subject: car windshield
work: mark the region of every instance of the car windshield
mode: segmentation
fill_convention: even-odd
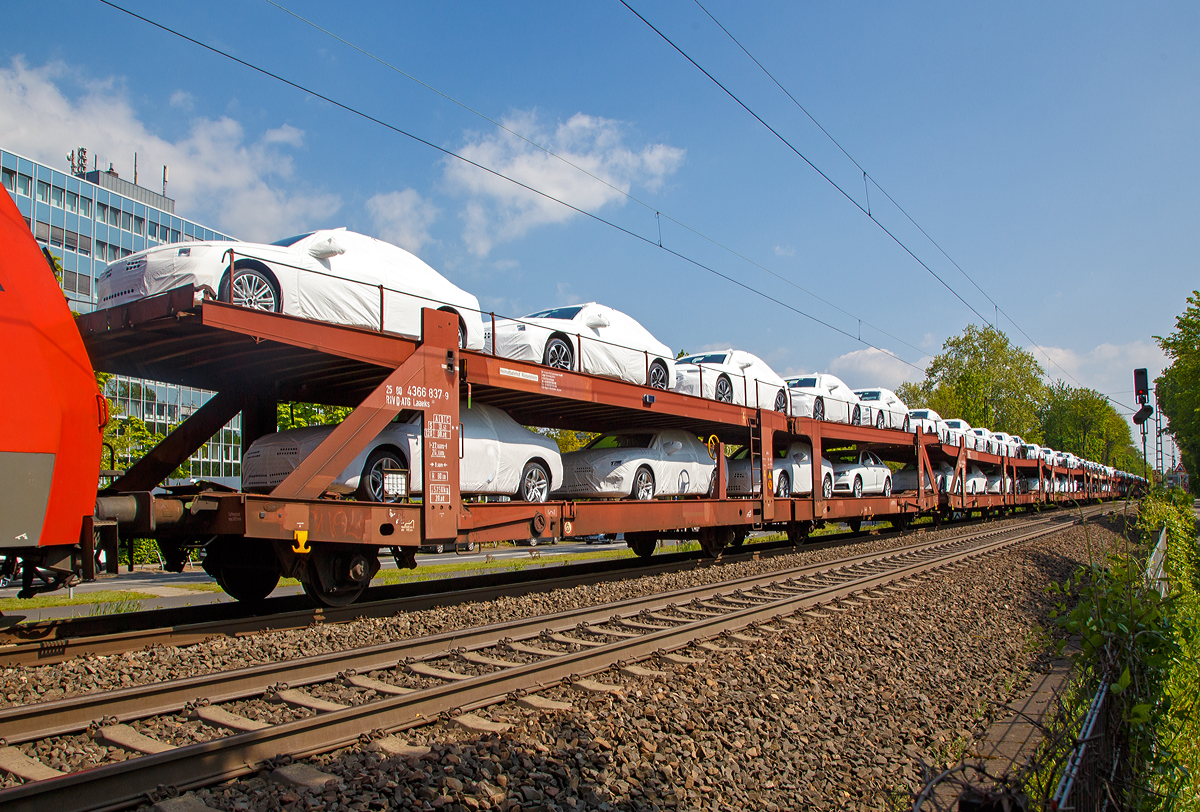
[[[878,390],[873,391],[869,390],[854,393],[863,401],[879,401],[881,398],[881,394]]]
[[[724,353],[711,353],[708,354],[688,356],[680,359],[675,363],[679,364],[723,364],[727,362],[728,355]]]
[[[302,240],[316,232],[308,232],[305,233],[285,238],[271,243],[271,245],[283,247],[289,247]]]
[[[929,419],[929,412],[924,410],[916,411],[911,413],[914,418],[921,419]]]
[[[530,319],[537,318],[547,319],[570,320],[574,319],[582,310],[582,306],[571,306],[548,309],[530,314],[525,317]]]
[[[652,434],[605,434],[592,441],[586,448],[591,449],[636,448],[650,448]]]
[[[799,378],[787,380],[790,388],[817,388],[817,378],[813,377],[809,377],[807,378]]]

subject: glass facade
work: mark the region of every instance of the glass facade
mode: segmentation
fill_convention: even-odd
[[[231,237],[175,215],[173,200],[104,172],[91,171],[84,178],[69,174],[0,148],[0,180],[39,243],[60,259],[63,270],[61,285],[71,309],[82,314],[96,310],[96,280],[110,262],[155,245],[184,241],[230,241]],[[163,435],[206,402],[212,393],[184,387],[115,376],[108,382],[108,395],[116,399],[120,414],[141,418],[152,431]],[[190,459],[192,478],[216,481],[237,488],[240,483],[240,419],[238,415]]]

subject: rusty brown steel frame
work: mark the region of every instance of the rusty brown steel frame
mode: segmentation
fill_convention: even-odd
[[[301,555],[312,542],[412,549],[428,539],[475,542],[712,527],[798,527],[826,521],[896,517],[903,521],[929,512],[1002,509],[1039,503],[1117,495],[1110,481],[1094,482],[1088,474],[1048,469],[1042,462],[1012,459],[943,445],[935,435],[823,422],[661,390],[584,373],[559,370],[459,348],[456,316],[431,309],[422,310],[422,339],[246,309],[206,299],[194,288],[184,287],[151,298],[79,317],[78,325],[94,366],[100,370],[218,391],[216,395],[107,491],[113,493],[146,493],[240,410],[260,416],[244,424],[243,448],[270,428],[277,401],[306,401],[355,407],[347,419],[269,495],[229,492],[214,488],[186,497],[183,521],[169,527],[141,528],[158,538],[238,535],[289,544]],[[498,406],[524,425],[596,431],[639,428],[681,428],[728,443],[757,445],[761,492],[750,498],[724,498],[724,466],[718,466],[716,497],[635,501],[595,500],[484,503],[464,502],[459,495],[460,401],[467,399]],[[825,448],[870,448],[886,459],[916,464],[918,490],[885,497],[823,499],[820,464],[812,465],[812,489],[809,497],[778,499],[774,496],[772,453],[778,436],[808,439],[817,461]],[[423,412],[425,493],[421,503],[379,504],[321,498],[329,484],[397,414],[408,409]],[[969,461],[1000,468],[1013,477],[1085,476],[1084,493],[946,494],[924,485],[936,482],[931,462],[949,460],[962,473]]]

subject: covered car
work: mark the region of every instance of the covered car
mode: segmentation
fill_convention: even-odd
[[[459,465],[461,493],[508,495],[523,501],[544,501],[563,480],[563,466],[557,444],[551,438],[524,428],[500,409],[476,402],[470,409],[464,401],[460,406],[462,441]],[[415,493],[423,492],[423,437],[422,412],[405,412],[387,426],[332,482],[327,490],[371,502],[398,501],[402,498],[386,481],[388,469],[409,470],[408,491]],[[285,430],[264,436],[253,442],[242,460],[242,486],[250,492],[269,492],[281,482],[334,430],[335,426],[320,426]]]
[[[836,456],[832,459],[835,473],[834,492],[859,498],[867,494],[891,495],[893,485],[891,469],[869,450]]]
[[[944,421],[936,411],[929,409],[909,410],[909,428],[913,433],[922,432],[935,435],[942,441],[946,443],[948,435],[948,429]]]
[[[899,429],[909,431],[910,424],[908,407],[895,393],[887,389],[875,388],[854,391],[861,404],[863,424],[883,428]]]
[[[812,449],[809,443],[796,441],[777,448],[773,456],[772,472],[774,493],[777,498],[788,498],[795,494],[810,494],[812,490]],[[727,495],[743,495],[761,492],[761,475],[757,466],[752,465],[748,447],[744,446],[728,458],[727,465],[728,476]],[[833,490],[834,468],[828,459],[822,457],[822,486],[824,499],[832,498]]]
[[[968,449],[982,450],[982,445],[978,436],[974,433],[972,427],[964,420],[955,418],[945,420],[948,435],[947,440],[948,444],[956,446],[965,445]]]
[[[961,484],[956,476],[952,481],[950,492],[956,494],[969,495],[982,494],[986,492],[988,479],[986,475],[978,465],[972,463],[967,466],[963,484]]]
[[[485,345],[498,356],[543,364],[554,368],[610,377],[664,390],[670,387],[674,374],[674,354],[638,322],[626,314],[607,306],[592,302],[583,304],[541,310],[519,319],[496,319],[494,336],[491,325],[485,325]]]
[[[862,409],[858,396],[845,383],[835,376],[822,373],[787,378],[787,384],[791,397],[791,415],[856,425],[862,424]]]
[[[696,354],[683,357],[676,361],[674,391],[729,403],[784,412],[788,411],[788,397],[786,381],[757,356],[740,350],[728,350]]]
[[[477,297],[460,289],[412,253],[374,238],[340,228],[314,231],[266,244],[223,241],[177,243],[145,249],[110,264],[97,281],[98,307],[107,308],[190,284],[219,300],[254,309],[420,337],[422,307],[453,312],[459,320],[460,346],[469,349],[483,349],[483,328]]]
[[[1003,451],[993,432],[986,428],[977,427],[970,430],[977,436],[977,448],[985,453],[1002,455]]]
[[[661,496],[704,495],[710,492],[715,478],[716,463],[710,456],[707,447],[695,435],[679,429],[606,432],[590,442],[585,448],[563,455],[563,484],[558,494],[567,497],[613,497],[646,500]]]
[[[930,462],[936,479],[932,483],[927,472],[924,477],[924,486],[926,490],[935,490],[940,493],[946,492],[948,484],[953,481],[954,468],[944,461]],[[896,492],[917,490],[917,469],[915,464],[911,463],[899,471],[893,472],[893,490]]]

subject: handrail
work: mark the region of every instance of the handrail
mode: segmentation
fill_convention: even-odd
[[[1165,599],[1169,592],[1169,581],[1165,570],[1167,551],[1167,529],[1164,524],[1157,543],[1148,560],[1146,578],[1148,587],[1158,592]]]

